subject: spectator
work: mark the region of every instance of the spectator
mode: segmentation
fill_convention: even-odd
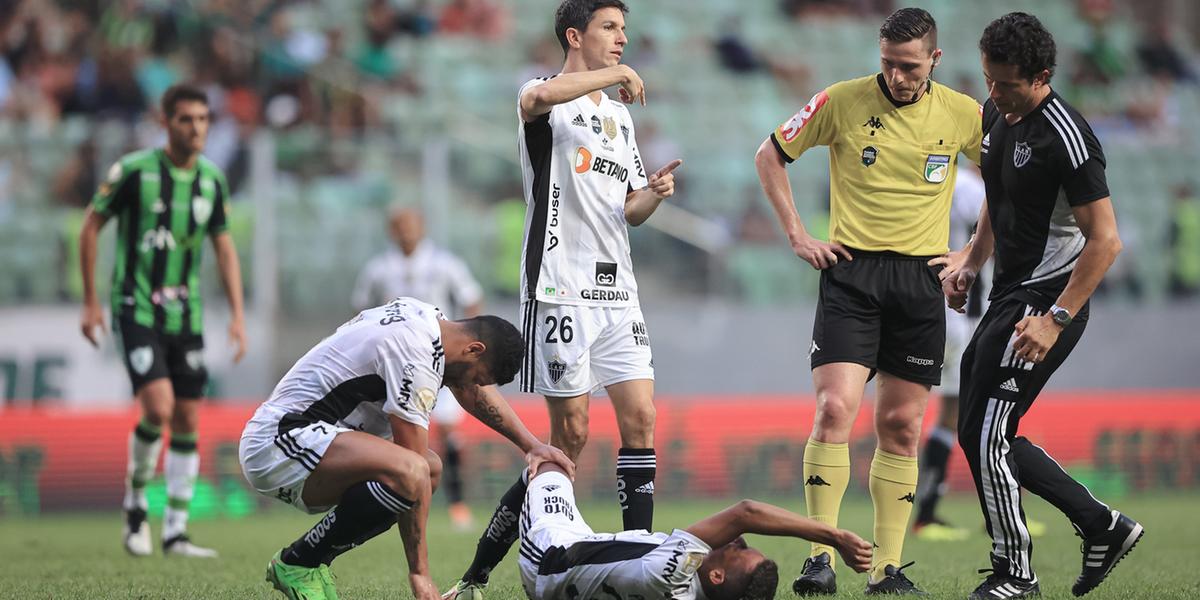
[[[510,27],[510,17],[505,9],[491,0],[450,0],[441,13],[438,26],[439,31],[451,35],[472,35],[491,42],[500,40],[508,34]]]

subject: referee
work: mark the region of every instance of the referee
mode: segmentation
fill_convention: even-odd
[[[849,438],[868,379],[879,374],[875,423],[878,445],[871,465],[869,487],[874,508],[874,557],[867,593],[920,593],[902,571],[901,554],[917,485],[917,446],[930,387],[939,384],[945,344],[945,310],[936,270],[925,263],[948,250],[949,216],[959,153],[978,163],[981,138],[978,102],[931,80],[941,55],[934,18],[921,8],[904,8],[890,15],[880,28],[881,73],[828,86],[763,142],[755,158],[760,179],[796,254],[822,273],[810,354],[818,407],[804,456],[805,498],[809,517],[835,526],[850,474]],[[807,233],[795,208],[785,166],[816,145],[829,146],[831,186],[830,242],[819,241]],[[816,543],[792,589],[800,595],[836,593],[832,547]]]
[[[982,169],[987,196],[975,236],[964,249],[930,263],[947,266],[942,275],[950,307],[960,309],[981,265],[995,252],[995,268],[990,304],[962,359],[959,440],[970,466],[993,545],[991,553],[992,572],[974,591],[970,598],[1014,598],[1038,595],[1040,586],[1031,565],[1032,547],[1021,504],[1021,486],[1063,511],[1084,541],[1082,571],[1071,591],[1079,597],[1095,588],[1144,533],[1141,525],[1097,500],[1084,486],[1070,477],[1043,449],[1016,434],[1020,420],[1055,370],[1062,364],[1081,337],[1088,317],[1088,300],[1121,248],[1105,174],[1105,160],[1100,144],[1085,119],[1049,86],[1055,65],[1055,40],[1034,16],[1011,12],[987,26],[979,43],[990,98],[984,108]]]

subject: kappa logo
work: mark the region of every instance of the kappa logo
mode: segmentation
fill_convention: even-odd
[[[862,127],[870,127],[872,131],[871,130],[871,135],[874,135],[876,130],[884,130],[885,128],[881,120],[877,116],[871,115],[862,125]]]
[[[176,247],[176,241],[171,231],[164,227],[160,226],[155,229],[147,229],[143,235],[140,246],[140,251],[144,253],[152,249],[157,250],[174,250]]]
[[[810,347],[808,355],[810,357],[816,352],[821,350],[818,344],[813,340]]]
[[[822,479],[819,475],[810,475],[807,479],[805,485],[814,486],[831,486],[831,484]]]
[[[572,125],[580,127],[586,127],[586,123],[584,119],[581,114],[577,114],[572,121]]]
[[[1032,152],[1030,146],[1025,142],[1017,142],[1014,147],[1013,160],[1014,167],[1021,168],[1031,160]]]
[[[552,383],[557,384],[563,377],[566,371],[567,365],[556,355],[552,360],[547,363],[548,372]]]
[[[911,504],[915,502],[915,495],[911,492],[897,499],[899,501],[906,501]]]
[[[1004,382],[1000,385],[1000,389],[1011,392],[1019,394],[1020,390],[1014,378],[1010,378]]]
[[[154,357],[152,348],[148,346],[141,346],[130,351],[128,356],[130,364],[134,371],[140,375],[145,375],[152,366]]]

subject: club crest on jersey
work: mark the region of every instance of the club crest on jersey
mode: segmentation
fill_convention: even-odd
[[[130,365],[137,374],[142,375],[147,374],[153,363],[153,350],[148,346],[142,346],[129,351],[129,358]]]
[[[620,127],[621,132],[626,143],[628,143],[629,139],[629,129],[625,124],[621,124]]]
[[[590,119],[591,123],[591,127],[593,132],[598,135],[602,132],[601,122],[598,116],[594,115]]]
[[[212,202],[202,196],[194,196],[192,202],[192,212],[194,219],[198,225],[202,225],[206,223],[210,217],[213,209]]]
[[[945,181],[949,172],[950,155],[928,155],[925,165],[924,174],[926,181],[932,183],[941,183]]]
[[[877,149],[871,146],[867,146],[862,151],[861,160],[863,165],[868,167],[876,163],[878,153]]]
[[[603,118],[603,130],[605,134],[610,140],[615,139],[618,129],[615,120],[610,115]]]
[[[565,374],[567,365],[556,355],[553,359],[547,363],[548,372],[552,383],[557,384]]]
[[[1025,142],[1017,142],[1014,147],[1013,158],[1014,167],[1020,168],[1027,164],[1031,158],[1032,154],[1030,146]]]
[[[595,281],[597,286],[615,287],[617,275],[617,263],[597,262],[595,265]]]

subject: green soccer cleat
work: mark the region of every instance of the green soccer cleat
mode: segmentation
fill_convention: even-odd
[[[272,557],[266,571],[266,580],[290,600],[336,600],[337,596],[334,590],[332,576],[327,566],[312,568],[288,565],[281,560],[281,550]]]
[[[487,584],[471,583],[459,580],[448,590],[440,596],[442,600],[483,600],[483,590]]]

